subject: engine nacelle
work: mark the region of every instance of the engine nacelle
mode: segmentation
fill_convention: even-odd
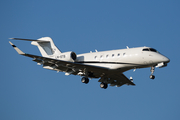
[[[71,51],[72,52],[67,52],[61,53],[61,54],[56,57],[61,60],[74,62],[75,61],[77,57],[76,53]]]

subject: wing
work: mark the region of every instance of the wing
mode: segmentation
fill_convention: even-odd
[[[92,78],[98,78],[103,74],[108,73],[109,69],[101,67],[99,67],[88,65],[84,63],[72,62],[60,60],[51,58],[43,57],[35,55],[28,54],[23,52],[13,44],[14,43],[9,42],[18,53],[18,54],[29,57],[33,58],[33,61],[37,62],[38,64],[42,64],[44,68],[50,69],[52,70],[61,71],[66,73],[66,75],[72,74],[76,75],[81,74],[83,76],[87,71],[90,75],[91,73]],[[94,75],[92,75],[92,72],[96,74]]]
[[[121,72],[113,70],[107,69],[108,68],[94,66],[88,65],[84,63],[72,62],[55,59],[51,58],[43,57],[35,55],[27,54],[23,52],[13,44],[14,43],[9,42],[18,53],[18,54],[32,58],[34,59],[32,60],[38,63],[43,65],[43,68],[59,71],[65,72],[67,76],[71,74],[84,76],[88,74],[89,77],[93,78],[97,78],[101,77],[101,79],[97,82],[105,82],[111,85],[111,86],[115,86],[119,87],[125,84],[130,85],[136,85],[131,81]]]

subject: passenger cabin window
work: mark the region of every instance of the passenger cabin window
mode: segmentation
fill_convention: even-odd
[[[112,54],[112,57],[114,57],[114,54]]]
[[[120,53],[119,52],[117,56],[120,57]]]
[[[146,48],[141,51],[147,51],[158,52],[156,49],[150,48]]]

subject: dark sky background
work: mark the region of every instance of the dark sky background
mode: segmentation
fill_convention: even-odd
[[[67,0],[28,0],[5,0],[0,2],[0,28],[1,48],[0,52],[1,56],[0,69],[0,120],[57,120],[61,119],[68,120],[83,120],[81,119],[91,120],[102,119],[107,120],[112,119],[133,120],[138,120],[142,119],[149,120],[179,120],[180,116],[180,86],[180,80],[178,76],[180,67],[179,63],[180,39],[180,1],[176,0],[135,0]],[[133,76],[136,86],[109,87],[105,90],[99,87],[98,79],[93,79],[86,85],[81,83],[79,76],[65,76],[64,73],[43,69],[41,66],[37,66],[35,62],[30,58],[18,55],[8,42],[11,41],[22,50],[27,53],[41,55],[36,46],[32,46],[30,42],[9,40],[11,37],[36,39],[46,36],[51,37],[56,45],[62,52],[73,51],[78,54],[96,50],[100,51],[126,48],[126,46],[133,47],[139,47],[146,46],[153,47],[166,56],[171,60],[167,67],[155,69],[156,80],[149,79],[150,72],[150,68],[139,69],[134,72],[131,70],[124,73],[127,77]]]

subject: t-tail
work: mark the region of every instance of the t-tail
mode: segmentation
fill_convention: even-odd
[[[32,41],[31,44],[37,46],[41,53],[43,57],[51,57],[61,54],[61,52],[55,45],[53,41],[50,37],[43,37],[39,39],[37,40],[39,41]]]
[[[55,45],[53,41],[50,37],[41,37],[43,38],[39,38],[38,40],[27,39],[15,38],[10,38],[12,39],[19,40],[32,41],[31,44],[37,46],[40,51],[41,55],[44,57],[54,57],[60,54],[61,54],[61,52]]]

